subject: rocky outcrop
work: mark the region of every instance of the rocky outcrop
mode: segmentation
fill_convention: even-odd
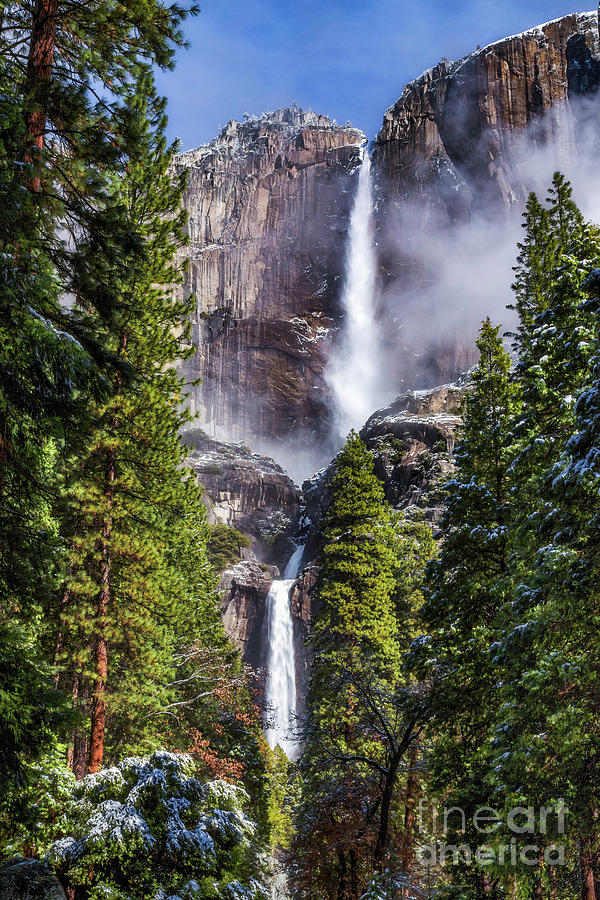
[[[393,382],[422,387],[452,379],[475,361],[474,335],[484,315],[501,316],[510,297],[510,267],[516,255],[520,215],[529,192],[535,189],[545,195],[553,170],[560,167],[575,176],[580,161],[596,158],[600,136],[600,53],[597,12],[570,15],[477,50],[458,62],[443,61],[406,86],[399,100],[386,112],[374,148],[373,159],[378,185],[377,227],[382,286],[381,315],[386,318],[385,331],[388,338],[388,368]],[[474,292],[465,300],[472,279],[481,286],[479,296]],[[469,235],[469,223],[485,240],[478,242]],[[478,259],[488,253],[488,266]],[[459,264],[461,249],[466,258]]]
[[[224,572],[220,579],[219,588],[222,598],[222,613],[225,630],[232,641],[241,652],[245,662],[257,671],[266,663],[263,642],[265,627],[266,599],[273,580],[279,577],[279,569],[251,560],[245,560]]]
[[[185,463],[196,475],[203,487],[209,520],[213,525],[220,522],[236,528],[250,539],[250,549],[243,552],[246,557],[223,573],[218,587],[222,598],[222,612],[225,628],[231,640],[241,651],[245,662],[257,670],[265,665],[264,643],[266,600],[273,579],[279,577],[279,569],[270,563],[286,560],[290,556],[293,546],[290,539],[296,528],[301,500],[300,491],[282,468],[269,458],[252,453],[246,446],[221,443],[208,437],[201,429],[193,428],[183,432],[182,440],[190,448]]]
[[[374,156],[387,213],[393,204],[418,201],[422,226],[433,214],[449,223],[466,219],[474,209],[507,211],[514,205],[522,205],[531,187],[523,157],[531,148],[532,140],[537,146],[559,141],[577,147],[581,107],[575,101],[597,94],[600,84],[600,53],[597,12],[570,15],[475,51],[458,62],[443,61],[407,86],[399,100],[385,114],[383,125],[376,139]]]
[[[0,900],[66,900],[66,896],[61,884],[48,868],[37,860],[31,859],[15,859],[8,862],[0,868]]]
[[[300,573],[290,593],[290,605],[294,627],[294,643],[295,665],[297,684],[297,711],[301,715],[304,709],[308,691],[310,668],[312,657],[312,652],[307,640],[310,634],[310,625],[313,612],[313,599],[318,576],[318,568],[313,564],[309,564]]]
[[[271,459],[254,453],[247,446],[227,444],[211,439],[200,429],[194,428],[184,432],[182,440],[191,450],[185,462],[196,474],[204,488],[210,522],[221,522],[235,527],[250,539],[252,550],[258,559],[267,562],[276,561],[289,550],[289,539],[295,528],[301,500],[300,491],[280,466]]]
[[[399,397],[388,407],[378,411],[369,419],[361,432],[361,436],[375,457],[375,473],[384,486],[387,500],[394,508],[402,509],[419,508],[430,521],[437,519],[440,510],[439,501],[435,494],[437,488],[450,477],[453,470],[453,453],[457,431],[462,423],[461,407],[469,387],[468,376],[456,383],[425,391],[410,392]]]
[[[340,127],[325,117],[293,107],[228,124],[212,143],[176,157],[173,169],[188,171],[188,184],[184,202],[189,215],[188,227],[190,244],[185,253],[189,266],[183,291],[194,294],[195,308],[192,314],[192,340],[197,352],[183,370],[191,378],[201,377],[202,383],[192,389],[192,405],[209,433],[233,441],[247,441],[259,449],[292,432],[303,439],[325,434],[328,415],[323,370],[329,347],[329,333],[334,324],[343,265],[345,232],[363,133],[349,126]]]
[[[467,374],[454,383],[429,390],[407,392],[400,396],[389,406],[374,413],[359,433],[374,457],[376,475],[383,485],[387,501],[395,508],[404,510],[411,514],[416,510],[432,523],[440,516],[440,501],[436,491],[453,473],[453,453],[457,431],[462,423],[461,406],[470,387],[470,380]],[[321,522],[329,501],[331,481],[336,469],[335,458],[328,468],[318,473],[303,485],[305,509],[306,549],[305,560],[314,560],[318,554],[321,538]]]

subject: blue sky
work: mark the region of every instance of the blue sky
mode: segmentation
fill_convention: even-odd
[[[348,120],[374,138],[386,109],[397,99],[406,83],[443,57],[455,59],[487,43],[576,10],[569,2],[532,0],[423,0],[419,3],[400,0],[242,0],[201,0],[202,13],[185,27],[192,48],[179,53],[176,71],[159,75],[159,88],[169,99],[170,135],[180,137],[185,150],[210,140],[228,120],[294,103],[327,115],[343,123]]]

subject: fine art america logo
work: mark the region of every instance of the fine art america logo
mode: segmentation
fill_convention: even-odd
[[[470,865],[474,862],[482,866],[490,865],[507,867],[526,866],[539,866],[542,860],[549,866],[565,865],[565,845],[557,842],[554,837],[565,834],[565,819],[568,811],[562,799],[550,806],[530,807],[514,807],[504,816],[488,805],[480,807],[469,817],[461,807],[445,807],[429,806],[427,799],[421,799],[416,810],[417,832],[427,841],[419,846],[418,853],[419,859],[425,866]],[[467,835],[468,831],[474,838],[473,843],[447,843],[448,835]],[[548,842],[549,834],[554,840]]]

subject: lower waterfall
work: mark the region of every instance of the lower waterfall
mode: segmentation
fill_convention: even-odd
[[[293,623],[290,608],[290,590],[297,576],[304,551],[304,546],[298,546],[287,565],[283,580],[277,580],[272,583],[267,599],[267,662],[266,701],[269,724],[266,730],[266,737],[271,749],[279,745],[290,759],[295,759],[299,754],[299,746],[292,733],[295,726],[294,718],[296,711],[296,680]]]

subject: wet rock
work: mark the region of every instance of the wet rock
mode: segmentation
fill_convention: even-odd
[[[189,173],[184,203],[188,212],[190,244],[184,254],[190,265],[183,291],[195,295],[191,335],[196,352],[183,371],[192,378],[201,377],[202,383],[192,389],[192,406],[211,433],[260,448],[293,432],[302,441],[326,433],[328,412],[323,371],[338,310],[337,306],[344,260],[344,243],[361,143],[366,139],[360,130],[334,124],[326,117],[292,107],[227,125],[212,143],[176,156],[173,169]]]
[[[240,649],[244,661],[257,671],[264,665],[264,649],[263,644],[265,624],[266,600],[273,580],[280,577],[279,569],[251,560],[245,560],[223,572],[219,584],[219,589],[222,599],[221,608],[225,630],[234,644]]]
[[[213,524],[219,522],[234,526],[250,539],[253,553],[260,561],[273,562],[289,551],[289,539],[294,530],[300,506],[300,491],[283,469],[271,459],[252,452],[247,446],[222,443],[209,438],[198,428],[184,432],[182,439],[191,448],[186,463],[196,474],[205,491],[210,520]]]
[[[389,406],[374,413],[359,433],[374,457],[375,473],[384,487],[386,498],[393,507],[411,512],[417,511],[432,523],[438,518],[441,510],[438,488],[451,477],[454,470],[453,455],[457,431],[462,423],[461,406],[470,388],[470,377],[466,375],[454,383],[427,390],[408,392],[400,396]],[[336,469],[335,458],[329,466],[304,483],[303,488],[305,508],[306,545],[305,560],[317,559],[321,542],[321,522],[329,503],[330,485]]]
[[[60,883],[50,870],[39,861],[31,859],[16,859],[4,864],[0,870],[0,900],[66,900],[66,895]]]

